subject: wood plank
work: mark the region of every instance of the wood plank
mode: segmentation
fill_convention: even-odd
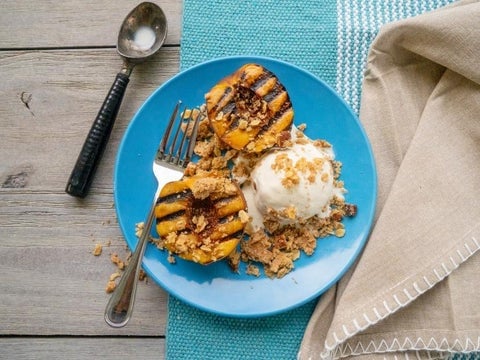
[[[10,194],[6,192],[0,198],[0,271],[2,279],[0,283],[0,317],[2,321],[0,335],[127,335],[156,336],[165,334],[166,312],[166,293],[150,280],[139,284],[135,309],[130,323],[124,329],[112,329],[104,322],[103,312],[109,296],[104,289],[111,274],[117,271],[117,267],[110,261],[110,254],[115,252],[124,260],[127,256],[126,245],[115,218],[111,195],[96,195],[81,203],[63,194],[28,192]],[[104,245],[101,256],[95,256],[91,253],[97,243]]]
[[[116,44],[119,29],[124,17],[140,2],[133,0],[84,0],[42,1],[16,0],[2,0],[0,15],[0,49],[40,48],[45,47],[89,47],[112,46]],[[176,0],[157,0],[156,2],[164,11],[167,18],[169,32],[165,43],[179,45],[180,39],[182,1]]]
[[[1,186],[13,176],[24,177],[19,186],[30,191],[47,191],[62,192],[68,177],[92,123],[121,65],[121,61],[116,54],[114,49],[90,50],[7,52],[0,53],[0,70],[4,79],[0,84],[0,117],[2,121],[2,129],[0,133],[0,193],[7,190]],[[178,71],[179,48],[164,48],[159,54],[147,62],[136,67],[132,75],[108,146],[93,185],[92,192],[101,191],[112,191],[112,169],[118,144],[131,118],[149,94]]]
[[[7,337],[5,338],[0,338],[0,357],[4,359],[13,359],[20,360],[35,359],[62,360],[66,359],[73,360],[93,359],[112,360],[117,360],[121,358],[129,359],[158,360],[164,359],[164,338],[158,338],[55,338],[29,338]]]
[[[65,184],[86,135],[121,63],[114,49],[43,51],[9,51],[0,53],[0,68],[5,80],[0,85],[0,116],[2,127],[0,134],[0,234],[0,317],[2,321],[0,335],[118,335],[161,336],[165,335],[166,313],[166,293],[153,283],[140,283],[136,306],[131,322],[124,329],[110,329],[103,320],[103,313],[108,297],[104,289],[108,278],[116,269],[109,259],[109,253],[114,251],[125,255],[125,242],[116,223],[112,192],[112,169],[118,144],[130,119],[147,96],[162,83],[176,73],[178,68],[178,47],[164,49],[148,63],[137,67],[134,71],[107,150],[95,180],[91,194],[84,202],[64,194]],[[99,258],[91,254],[96,242],[103,244],[112,243]]]

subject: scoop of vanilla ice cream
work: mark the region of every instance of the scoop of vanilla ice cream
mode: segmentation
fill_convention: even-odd
[[[303,143],[296,143],[291,147],[267,153],[256,165],[250,175],[250,186],[246,186],[244,190],[251,215],[253,215],[255,226],[255,219],[259,214],[266,215],[270,208],[275,210],[284,223],[297,222],[300,218],[307,219],[315,215],[326,218],[330,213],[330,202],[334,196],[343,198],[344,189],[336,187],[334,179],[334,170],[332,162],[334,156],[331,148],[326,148],[311,141]]]

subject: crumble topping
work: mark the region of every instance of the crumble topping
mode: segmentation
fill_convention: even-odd
[[[267,124],[269,114],[268,107],[268,103],[248,88],[241,86],[235,86],[236,91],[234,90],[235,95],[233,100],[236,106],[236,112],[232,112],[228,114],[227,119],[225,119],[225,115],[221,110],[217,115],[215,119],[217,121],[224,121],[233,122],[238,121],[240,129],[251,131],[255,128],[261,127]]]
[[[260,270],[257,266],[250,263],[250,264],[247,265],[246,272],[247,274],[252,275],[258,277],[260,276]]]
[[[240,262],[245,262],[247,266],[246,273],[256,277],[260,275],[259,264],[268,277],[283,277],[294,268],[294,263],[303,251],[307,256],[314,254],[318,239],[331,235],[342,238],[346,233],[342,221],[345,216],[355,216],[357,209],[355,205],[345,203],[344,198],[334,197],[330,204],[331,210],[328,217],[315,216],[305,219],[298,217],[296,206],[290,206],[279,211],[269,208],[263,222],[264,229],[254,231],[252,226],[246,226],[246,232],[249,238],[241,242],[240,249],[231,253],[228,257],[228,263],[234,272],[238,272]],[[187,165],[186,176],[215,174],[215,176],[227,178],[248,179],[250,173],[263,154],[245,153],[231,149],[223,143],[210,129],[204,105],[196,116],[202,116],[199,126],[199,131],[194,152],[200,159]],[[282,172],[282,185],[287,189],[296,186],[300,180],[300,174],[307,174],[306,179],[313,184],[319,175],[322,182],[330,181],[328,173],[318,173],[326,161],[332,161],[334,187],[343,188],[343,182],[339,180],[342,165],[339,161],[316,158],[309,160],[304,156],[294,162],[285,153],[278,153],[272,168],[278,173]],[[324,140],[309,140],[303,132],[306,128],[306,124],[298,125],[293,140],[289,132],[283,136],[283,146],[311,143],[323,150],[331,148],[331,144]],[[207,179],[195,191],[195,196],[206,197],[213,191],[228,191],[223,181]],[[246,212],[239,214],[242,222],[251,223],[252,217]],[[204,219],[195,218],[196,225],[202,228]],[[286,225],[279,219],[290,219],[290,223]],[[240,121],[240,127],[247,126]],[[185,239],[185,246],[188,246],[188,239]]]
[[[195,198],[201,200],[205,199],[216,194],[220,194],[233,195],[237,193],[237,187],[232,183],[230,179],[224,178],[205,177],[196,181],[192,187],[191,190]]]
[[[111,262],[117,266],[119,270],[124,270],[125,268],[125,262],[121,260],[117,253],[112,253],[110,257]]]
[[[102,252],[103,246],[101,244],[97,243],[98,244],[95,244],[94,250],[92,252],[94,256],[100,256]]]

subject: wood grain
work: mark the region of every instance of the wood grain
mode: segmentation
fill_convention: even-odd
[[[118,335],[161,336],[165,334],[166,312],[166,294],[153,283],[140,284],[137,303],[132,320],[126,328],[118,330],[111,329],[103,322],[103,310],[108,298],[104,290],[108,277],[116,269],[110,262],[108,254],[114,251],[125,254],[125,243],[116,223],[112,192],[112,169],[118,144],[130,119],[147,96],[158,86],[178,71],[178,48],[166,48],[149,62],[135,69],[110,141],[89,197],[82,202],[63,193],[65,184],[86,134],[116,72],[119,62],[113,49],[42,51],[12,51],[0,53],[0,67],[6,79],[0,86],[2,130],[0,134],[0,239],[0,271],[2,278],[0,285],[0,316],[2,323],[0,335]],[[102,256],[94,257],[91,253],[96,242],[104,244],[110,241],[111,245],[106,247]]]
[[[5,79],[0,85],[0,117],[2,121],[2,130],[0,134],[0,155],[2,159],[0,166],[0,191],[5,191],[5,186],[13,186],[10,176],[21,175],[24,189],[42,191],[63,191],[68,177],[91,125],[120,67],[121,62],[113,49],[88,50],[7,52],[0,52],[0,69]],[[178,48],[165,48],[151,60],[135,68],[129,84],[107,149],[94,182],[92,191],[111,191],[112,168],[118,144],[131,118],[150,93],[178,71]]]
[[[115,46],[119,29],[124,18],[141,1],[131,0],[118,0],[114,1],[106,0],[65,0],[61,1],[45,0],[28,1],[24,0],[2,0],[0,15],[0,49],[51,48],[74,47],[110,47]],[[153,1],[162,8],[167,18],[168,24],[168,34],[165,44],[178,45],[180,40],[182,1],[176,0],[157,0]]]
[[[117,223],[113,206],[112,179],[113,164],[120,140],[131,118],[150,93],[178,71],[182,4],[180,0],[154,0],[166,13],[169,29],[166,44],[156,56],[134,69],[108,146],[87,199],[79,200],[64,194],[64,187],[88,131],[122,63],[115,49],[117,34],[122,20],[139,1],[127,0],[66,0],[61,2],[50,0],[5,0],[1,2],[0,21],[0,147],[0,338],[0,358],[11,359],[114,359],[121,358],[164,359],[167,294],[152,281],[140,283],[134,313],[128,325],[121,329],[112,329],[104,322],[103,312],[109,296],[104,290],[109,276],[118,270],[109,257],[114,252],[125,258],[127,254],[126,245]],[[92,252],[96,244],[103,244],[103,253],[95,257]]]
[[[160,338],[60,338],[34,338],[8,337],[6,338],[0,338],[0,357],[5,359],[28,360],[33,359],[38,360],[42,359],[57,360],[97,359],[108,360],[128,359],[157,360],[163,358],[164,348],[164,339]]]
[[[133,317],[128,326],[122,329],[112,329],[103,321],[103,312],[108,299],[105,289],[109,276],[118,270],[110,260],[110,254],[116,253],[124,260],[127,256],[126,246],[115,219],[111,194],[97,195],[81,203],[63,194],[27,192],[3,195],[0,199],[0,237],[2,241],[0,248],[0,272],[2,276],[0,287],[0,316],[2,320],[0,334],[7,335],[122,335],[164,335],[166,308],[166,293],[151,281],[140,283]],[[101,256],[95,256],[91,253],[97,243],[104,246]]]

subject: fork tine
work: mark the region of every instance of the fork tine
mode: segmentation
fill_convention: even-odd
[[[185,109],[184,109],[180,117],[181,121],[179,127],[180,129],[185,122],[186,119],[186,125],[182,132],[183,132],[183,134],[181,138],[180,144],[178,147],[176,155],[174,157],[174,161],[176,165],[180,164],[182,160],[182,155],[184,152],[184,148],[185,140],[186,140],[190,125],[193,113],[194,112],[190,110],[189,116],[187,118],[185,115],[187,110]]]
[[[192,157],[196,142],[198,132],[199,122],[200,124],[201,115],[199,112],[194,122],[193,128],[189,140],[186,153],[184,165],[185,167],[190,161],[191,157]]]
[[[178,101],[172,113],[168,123],[160,145],[158,151],[159,149],[159,154],[156,156],[160,155],[162,158],[165,153],[167,144],[170,137],[170,132],[171,134],[172,127],[175,122],[179,108],[181,104],[181,101]]]
[[[182,115],[182,121],[186,121],[186,125],[183,131],[184,133],[179,147],[178,156],[178,160],[176,163],[184,167],[186,167],[190,161],[195,147],[198,130],[198,124],[201,118],[201,113],[196,107],[189,112],[188,116],[185,116],[185,111]],[[194,127],[191,129],[192,125]]]
[[[166,160],[175,162],[176,161],[176,157],[174,154],[179,133],[180,133],[182,122],[181,115],[180,117],[180,121],[177,127],[167,154],[167,156],[168,156]],[[184,111],[180,112],[182,114],[183,112]]]
[[[200,113],[190,109],[187,117],[186,114],[187,109],[183,108],[180,112],[180,116],[178,116],[182,102],[180,100],[176,105],[169,120],[168,124],[157,153],[157,160],[179,166],[186,167],[190,161],[194,150],[198,129],[198,124],[202,117]],[[172,129],[177,121],[177,116],[180,119],[175,129]],[[190,130],[193,122],[193,127],[191,131]]]

